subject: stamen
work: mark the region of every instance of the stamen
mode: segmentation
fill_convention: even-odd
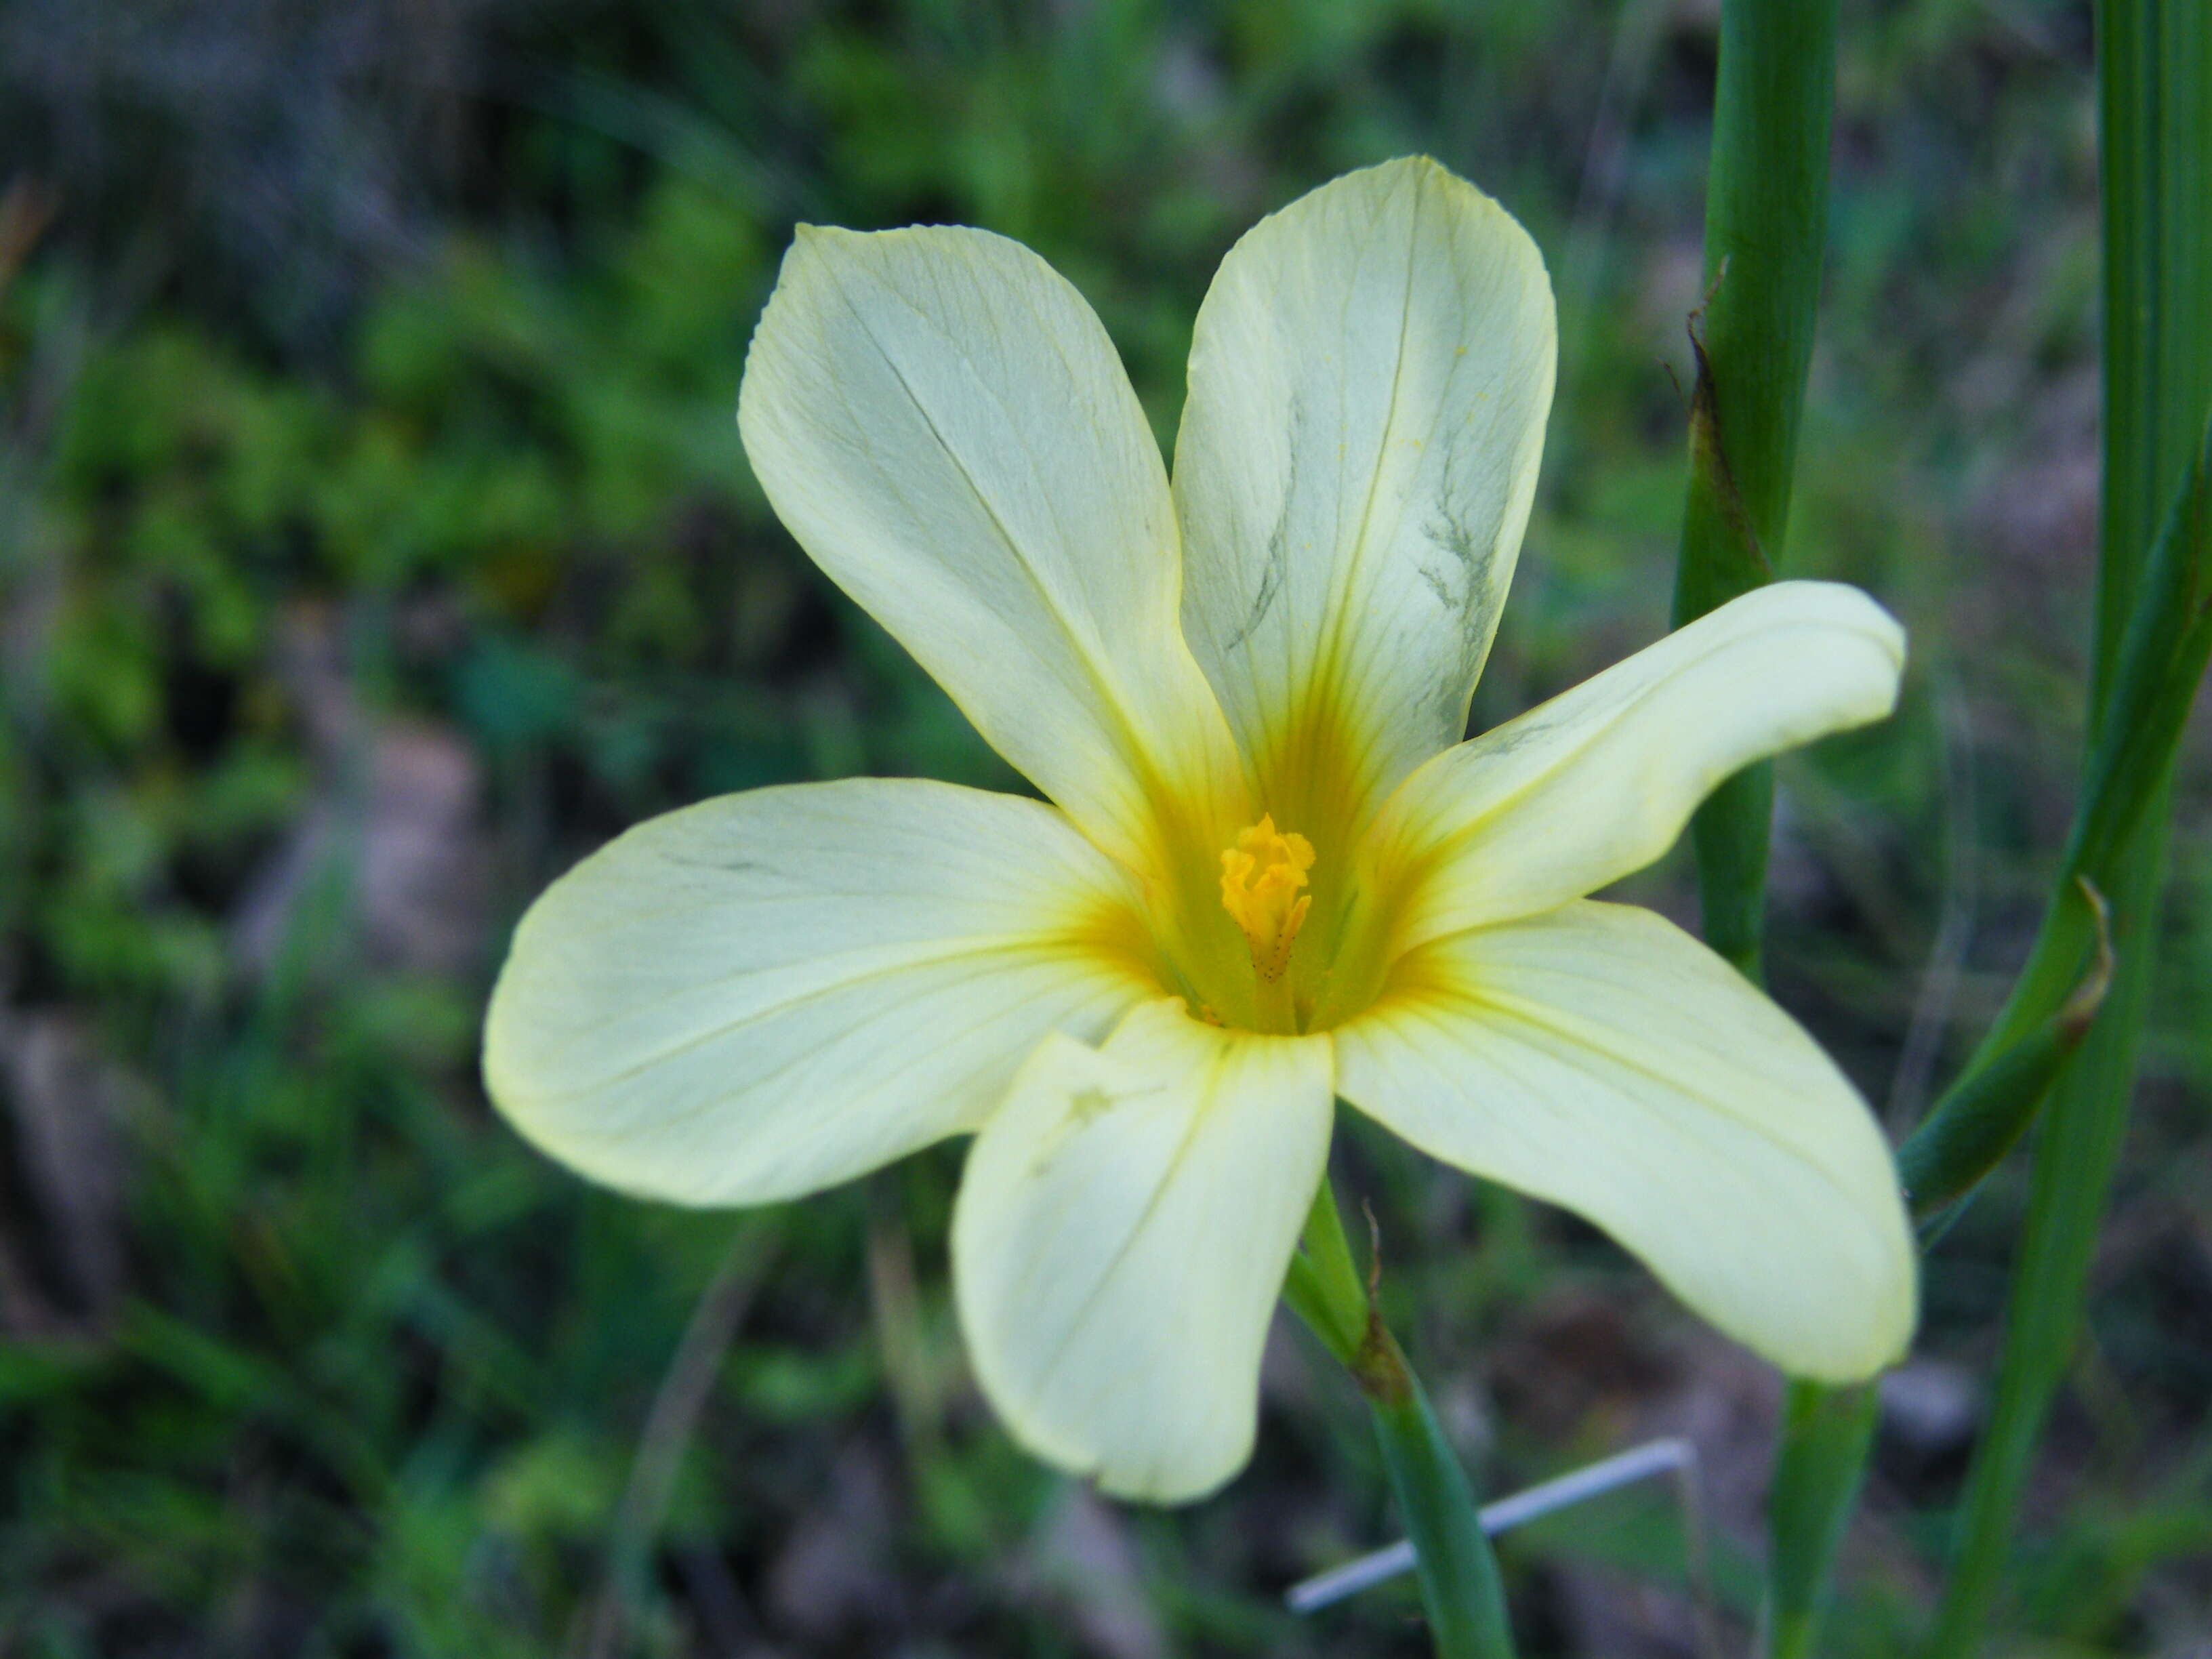
[[[1278,833],[1268,814],[1254,825],[1239,831],[1234,846],[1222,852],[1220,889],[1223,905],[1247,937],[1255,971],[1267,982],[1279,979],[1286,967],[1296,937],[1310,907],[1311,895],[1299,895],[1316,856],[1310,842],[1301,835]]]

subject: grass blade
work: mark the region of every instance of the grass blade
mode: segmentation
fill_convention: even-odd
[[[2212,27],[2194,0],[2102,0],[2097,14],[2105,258],[2105,471],[2092,729],[2098,732],[2128,687],[2127,647],[2142,630],[2141,597],[2159,578],[2151,530],[2191,469],[2191,449],[2212,410]],[[2037,1152],[2030,1207],[2011,1293],[1994,1412],[1976,1454],[1929,1651],[1941,1656],[1970,1655],[1981,1646],[2002,1584],[2020,1495],[2079,1328],[2090,1262],[2126,1124],[2148,989],[2167,829],[2167,756],[2135,756],[2109,763],[2148,799],[2132,829],[2115,826],[2108,855],[2119,878],[2109,890],[2119,963],[2112,990],[2081,1053],[2064,1068],[2053,1091]],[[2183,614],[2155,619],[2187,638],[2199,620]],[[2200,512],[2204,451],[2197,447]]]

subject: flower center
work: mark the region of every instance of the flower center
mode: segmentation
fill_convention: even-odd
[[[1301,895],[1315,859],[1313,847],[1302,835],[1277,832],[1271,814],[1238,832],[1234,845],[1220,853],[1222,905],[1246,936],[1255,974],[1270,985],[1283,975],[1299,930],[1311,906],[1311,894]]]

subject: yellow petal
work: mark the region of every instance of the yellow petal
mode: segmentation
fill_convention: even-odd
[[[1103,328],[1075,289],[1020,244],[970,228],[930,228],[871,234],[802,228],[750,347],[738,411],[750,460],[779,516],[818,565],[914,654],[994,746],[1108,849],[1141,869],[1158,866],[1156,814],[1166,795],[1223,802],[1224,818],[1195,831],[1208,854],[1243,812],[1241,765],[1215,700],[1183,641],[1177,617],[1181,577],[1177,531],[1158,449]]]
[[[1770,585],[1728,604],[1557,698],[1427,763],[1387,803],[1369,852],[1378,883],[1413,892],[1397,937],[1402,945],[1553,908],[1631,873],[1663,854],[1711,788],[1743,766],[1826,734],[1883,718],[1893,708],[1905,655],[1903,632],[1881,608],[1855,588],[1824,582],[1790,581]]]
[[[1540,252],[1499,205],[1432,161],[1415,158],[1355,173],[1325,185],[1261,222],[1233,247],[1198,316],[1174,484],[1188,563],[1185,628],[1279,819],[1314,829],[1334,813],[1357,822],[1414,765],[1462,736],[1471,691],[1493,634],[1531,504],[1553,381],[1556,336],[1552,295]]]
[[[1018,1438],[1041,1457],[1097,1479],[1109,1493],[1162,1503],[1192,1500],[1218,1488],[1248,1461],[1255,1431],[1261,1347],[1288,1262],[1325,1164],[1333,1109],[1327,1037],[1259,1037],[1200,1024],[1170,1000],[1139,1006],[1100,1049],[1065,1039],[1049,1042],[1025,1068],[970,1152],[956,1206],[951,1252],[959,1311],[969,1352],[984,1390]]]
[[[1704,946],[1650,911],[1583,901],[1549,914],[1437,940],[1400,966],[1392,990],[1368,1012],[1337,1030],[1338,1089],[1344,1097],[1438,1159],[1567,1207],[1607,1231],[1706,1320],[1793,1374],[1837,1382],[1864,1378],[1903,1355],[1917,1318],[1917,1262],[1891,1156],[1864,1103],[1814,1042],[1784,1012]]]
[[[696,1204],[752,1204],[794,1196],[847,1179],[985,1120],[1018,1067],[1049,1032],[1097,1037],[1150,988],[1115,948],[1115,921],[1133,902],[1133,883],[1051,808],[1033,801],[919,781],[857,781],[760,790],[708,801],[636,827],[555,883],[522,920],[487,1019],[483,1070],[491,1097],[526,1138],[592,1178],[638,1194]]]

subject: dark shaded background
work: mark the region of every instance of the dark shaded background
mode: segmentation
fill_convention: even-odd
[[[938,0],[0,0],[0,1656],[1418,1654],[1410,1595],[1387,1590],[1303,1625],[1276,1610],[1288,1581],[1390,1535],[1380,1471],[1349,1389],[1298,1332],[1277,1333],[1254,1468],[1215,1501],[1176,1513],[1115,1509],[1024,1459],[980,1404],[951,1319],[943,1248],[957,1147],[802,1205],[739,1217],[677,1213],[595,1193],[526,1150],[486,1109],[474,1072],[478,1012],[507,926],[544,881],[626,823],[715,791],[870,770],[1021,787],[898,650],[815,574],[762,504],[732,419],[744,347],[793,221],[977,222],[1028,240],[1072,276],[1103,315],[1164,438],[1173,431],[1191,316],[1221,252],[1257,216],[1350,166],[1426,149],[1502,198],[1544,247],[1561,301],[1562,377],[1537,513],[1476,719],[1486,726],[1638,647],[1662,629],[1683,477],[1685,314],[1695,302],[1717,9],[1709,0],[961,4]],[[1775,880],[1774,981],[1893,1121],[1906,1124],[1984,1024],[2022,951],[2072,799],[2096,488],[2094,141],[2087,7],[2033,0],[1844,5],[1830,270],[1801,460],[1791,565],[1865,584],[1908,622],[1916,658],[1899,718],[1784,763]],[[2212,1638],[2212,751],[2191,739],[2148,1068],[2083,1344],[2036,1489],[2006,1616],[2020,1653],[2203,1655]],[[1747,1613],[1773,1377],[1688,1319],[1589,1229],[1437,1168],[1350,1121],[1337,1177],[1377,1212],[1390,1302],[1456,1436],[1499,1490],[1668,1431],[1703,1449],[1723,1602]],[[1915,1625],[1977,1421],[2022,1183],[1999,1180],[1930,1268],[1921,1356],[1895,1376],[1833,1651],[1893,1654]],[[1609,1498],[1507,1547],[1527,1650],[1635,1656],[1688,1651],[1675,1511],[1656,1492]],[[1680,854],[1634,894],[1687,917]]]

